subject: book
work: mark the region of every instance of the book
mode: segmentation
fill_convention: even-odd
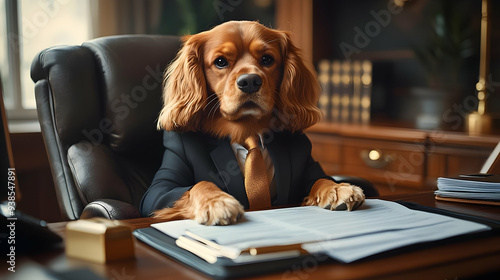
[[[360,123],[361,115],[361,93],[362,89],[361,74],[362,76],[361,61],[353,61],[352,66],[352,86],[353,90],[351,100],[351,108],[350,112],[351,114],[350,121],[353,123]]]
[[[331,74],[331,89],[330,102],[331,106],[330,113],[330,117],[332,122],[340,122],[340,117],[341,87],[341,64],[339,60],[334,60],[331,64],[332,73]]]
[[[350,121],[351,105],[352,98],[353,92],[352,67],[350,61],[344,60],[346,61],[342,61],[341,68],[341,72],[340,101],[340,121],[346,123]]]
[[[361,81],[362,85],[361,94],[361,102],[360,100],[361,108],[361,124],[370,124],[371,97],[372,77],[372,63],[367,60],[362,62],[362,70]]]
[[[332,85],[330,79],[331,75],[330,72],[330,62],[327,60],[321,60],[318,65],[318,79],[320,83],[321,89],[322,90],[319,97],[318,106],[323,114],[323,121],[331,121],[331,102],[330,104],[331,96],[331,87]]]
[[[453,178],[440,177],[437,181],[438,190],[435,191],[436,198],[442,200],[473,203],[482,203],[496,205],[500,205],[500,175],[488,173],[479,173],[477,174],[463,175]],[[494,203],[485,203],[487,202],[496,202]]]
[[[230,260],[237,263],[250,263],[295,258],[305,254],[326,255],[341,262],[349,263],[379,253],[417,243],[433,241],[460,235],[486,231],[492,228],[483,224],[432,213],[412,210],[397,203],[375,199],[367,199],[361,207],[354,211],[332,211],[315,207],[296,207],[250,212],[246,212],[242,221],[230,226],[207,226],[201,225],[192,220],[183,220],[152,224],[151,227],[176,240],[178,246],[196,255],[208,263],[216,263],[222,260]],[[272,251],[257,251],[274,247]],[[252,249],[257,250],[252,255]]]

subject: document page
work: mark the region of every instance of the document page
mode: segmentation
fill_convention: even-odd
[[[495,175],[483,177],[479,176],[473,176],[471,175],[467,177],[453,178],[439,177],[437,182],[439,190],[446,191],[454,191],[473,192],[500,193],[500,175]]]
[[[438,189],[434,193],[442,197],[487,200],[493,200],[500,201],[500,175],[480,174],[475,174],[478,176],[470,175],[464,177],[454,178],[439,177],[437,183]]]
[[[487,226],[477,223],[461,220],[446,216],[409,209],[397,203],[374,199],[367,199],[361,207],[353,211],[332,211],[313,206],[309,207],[298,207],[250,212],[246,212],[243,220],[234,225],[226,226],[202,226],[191,220],[176,221],[153,224],[153,227],[176,239],[188,231],[219,244],[242,250],[252,247],[258,247],[302,243],[304,249],[311,253],[325,253],[334,258],[344,262],[350,262],[370,255],[406,245],[422,242],[442,239],[453,236],[462,234],[488,230]]]

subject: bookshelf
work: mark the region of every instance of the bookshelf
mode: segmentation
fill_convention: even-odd
[[[303,50],[305,58],[311,60],[319,73],[321,63],[325,60],[342,62],[369,61],[372,65],[372,73],[370,117],[372,123],[392,123],[396,126],[403,125],[408,128],[433,129],[442,129],[450,131],[465,131],[465,115],[478,107],[476,85],[478,81],[479,69],[481,18],[481,1],[458,0],[454,1],[419,1],[385,0],[364,1],[360,0],[344,1],[302,0],[289,1],[276,0],[276,24],[278,28],[292,31],[294,41]],[[491,74],[487,110],[493,117],[494,134],[500,134],[499,115],[495,112],[500,112],[500,95],[496,94],[500,88],[500,49],[493,47],[500,42],[500,36],[492,31],[490,69]],[[500,17],[496,16],[500,11],[500,3],[491,0],[491,29],[496,30],[500,25]],[[450,49],[443,46],[450,37],[459,37]],[[451,24],[456,17],[457,29],[446,28],[446,24]],[[440,37],[434,34],[437,28],[443,28],[444,35]],[[391,8],[394,3],[401,3],[402,9]],[[441,18],[443,25],[435,25],[436,18]],[[437,58],[437,54],[428,50],[443,53],[443,58]]]
[[[487,134],[472,135],[466,131],[465,121],[467,113],[477,108],[477,92],[475,87],[479,73],[479,52],[481,13],[481,1],[410,1],[384,0],[364,1],[360,0],[344,1],[298,0],[283,8],[290,1],[276,0],[276,24],[278,28],[292,31],[296,44],[303,49],[305,58],[310,59],[315,66],[323,89],[329,92],[329,97],[321,96],[319,104],[326,118],[306,132],[313,143],[313,154],[328,174],[343,174],[365,177],[376,184],[382,194],[407,193],[436,189],[436,177],[478,172],[500,139],[500,96],[494,93],[500,91],[500,49],[492,47],[490,65],[491,76],[488,109],[493,118],[492,131]],[[371,63],[369,91],[370,100],[369,121],[353,120],[353,112],[357,109],[363,111],[357,100],[358,90],[364,86],[359,77],[363,75],[356,64]],[[342,121],[342,113],[337,110],[342,106],[343,86],[343,73],[351,72],[349,116]],[[451,20],[443,13],[444,9],[456,18],[459,29],[444,29],[444,37],[435,35],[435,19],[440,16],[445,24]],[[457,50],[447,49],[441,44],[450,36],[458,36],[460,45],[465,47]],[[500,17],[495,16],[500,10],[500,3],[492,2],[492,30],[500,26]],[[492,32],[491,46],[500,41],[500,36]],[[441,59],[428,50],[437,50],[444,53]],[[391,7],[396,3],[403,5],[401,9]],[[348,70],[341,66],[347,62],[351,65]]]

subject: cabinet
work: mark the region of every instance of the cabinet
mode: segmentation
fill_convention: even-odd
[[[319,123],[305,131],[312,143],[312,155],[320,163],[327,174],[337,174],[357,176],[367,179],[375,184],[381,195],[416,192],[436,189],[436,179],[441,176],[456,176],[460,174],[479,172],[486,159],[500,140],[498,136],[469,136],[464,133],[440,131],[426,131],[413,129],[379,126],[323,123]]]

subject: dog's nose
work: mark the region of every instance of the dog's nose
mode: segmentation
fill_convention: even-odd
[[[243,74],[238,77],[238,78],[236,82],[238,86],[239,89],[246,93],[250,94],[255,92],[259,90],[262,84],[262,79],[259,75],[255,74]]]

